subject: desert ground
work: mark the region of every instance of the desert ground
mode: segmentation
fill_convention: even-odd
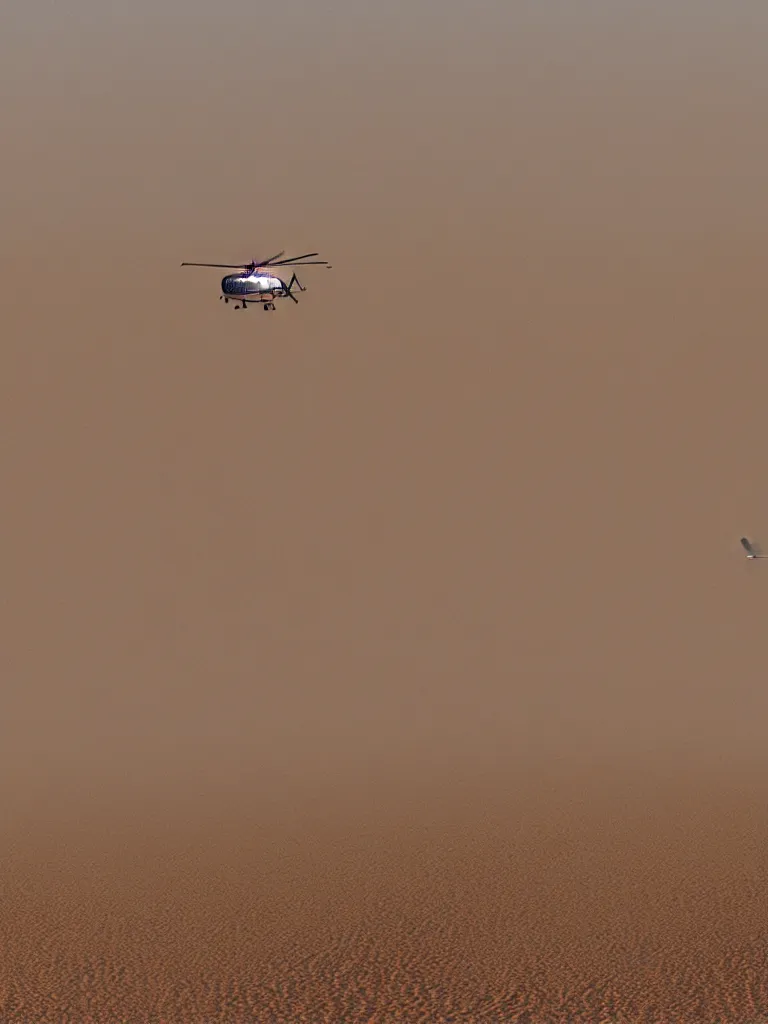
[[[550,5],[446,2],[255,6],[161,3],[98,7],[79,0],[41,12],[39,5],[0,15],[0,76],[5,97],[0,247],[0,481],[3,496],[0,759],[0,1020],[4,1024],[502,1024],[765,1024],[768,1020],[768,712],[768,574],[741,556],[739,536],[768,544],[765,262],[768,74],[763,53],[768,11],[751,2]],[[218,301],[220,271],[179,267],[180,261],[243,262],[317,250],[334,268],[303,267],[301,304],[236,312]]]

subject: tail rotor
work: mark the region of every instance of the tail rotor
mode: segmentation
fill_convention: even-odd
[[[290,280],[285,285],[285,295],[297,304],[298,304],[298,300],[293,293],[292,289],[295,284],[301,292],[306,290],[299,280],[295,272],[294,272]]]

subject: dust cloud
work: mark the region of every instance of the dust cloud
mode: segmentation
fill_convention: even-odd
[[[5,101],[0,253],[0,461],[4,522],[0,745],[4,958],[0,1002],[4,1021],[189,1021],[734,1021],[768,1019],[765,959],[766,586],[762,567],[742,559],[737,538],[768,530],[763,253],[766,229],[765,12],[758,3],[480,4],[282,5],[133,4],[110,8],[79,2],[2,14],[0,81]],[[301,305],[235,313],[218,301],[218,271],[178,267],[182,260],[243,261],[318,249],[334,269],[304,267]]]

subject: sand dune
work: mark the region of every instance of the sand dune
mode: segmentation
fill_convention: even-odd
[[[0,470],[3,498],[0,759],[1,1024],[464,1022],[550,1024],[750,1024],[768,1021],[766,942],[766,574],[742,558],[740,535],[768,543],[765,248],[765,15],[753,4],[542,5],[425,3],[286,5],[265,15],[248,4],[92,6],[81,0],[66,10],[18,9],[0,31],[4,116],[0,251]],[[280,250],[319,250],[335,270],[306,268],[300,306],[235,314],[218,301],[218,272],[178,268],[181,260],[243,261]]]

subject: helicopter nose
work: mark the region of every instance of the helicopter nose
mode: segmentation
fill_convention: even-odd
[[[222,292],[227,295],[240,295],[247,291],[242,275],[235,274],[225,275],[221,283]]]

